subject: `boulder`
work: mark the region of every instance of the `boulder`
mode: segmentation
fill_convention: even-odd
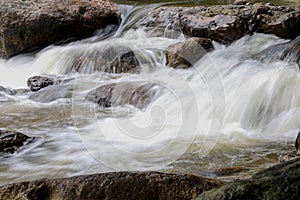
[[[146,200],[146,199],[175,200],[186,200],[194,198],[202,192],[219,186],[223,184],[223,182],[217,180],[205,178],[193,175],[183,175],[169,174],[154,172],[114,172],[112,173],[108,173],[89,175],[85,175],[68,178],[58,179],[44,179],[28,182],[16,183],[0,187],[0,199],[58,199],[74,199],[83,200],[87,199],[91,200],[102,199],[124,199],[128,200],[133,199]]]
[[[161,87],[153,83],[135,82],[120,82],[116,83],[112,83],[103,85],[91,91],[87,94],[85,100],[93,102],[103,107],[119,106],[126,105],[131,105],[136,107],[140,109],[145,108],[153,100],[156,95],[158,91],[157,88]]]
[[[188,8],[182,7],[161,7],[154,10],[137,22],[136,27],[140,27],[147,31],[150,36],[163,36],[166,30],[170,28],[176,30],[180,29],[188,37],[203,37],[211,39],[221,43],[227,44],[240,38],[246,34],[256,31],[262,33],[274,34],[280,37],[295,39],[300,33],[300,10],[295,10],[291,8],[280,6],[282,7],[259,5],[222,5],[218,6],[205,7],[201,6]]]
[[[65,1],[61,0],[7,0],[3,1],[0,1],[0,55],[4,58],[9,58],[22,52],[54,43],[70,37],[83,38],[91,36],[95,30],[102,28],[110,24],[118,24],[120,21],[120,14],[118,8],[107,0],[92,0],[88,1],[84,0],[69,0]]]
[[[300,158],[294,160],[277,165],[262,171],[256,174],[249,179],[243,180],[238,180],[231,183],[223,186],[217,189],[213,189],[209,191],[203,193],[196,199],[201,200],[226,200],[232,200],[241,199],[245,200],[260,199],[270,199],[274,200],[285,199],[299,199],[300,193]]]
[[[133,51],[128,51],[130,52],[125,53],[118,57],[114,59],[111,63],[105,70],[105,72],[112,73],[130,73],[137,72],[139,71],[138,66],[139,68],[139,61]]]
[[[1,130],[0,131],[0,155],[7,154],[12,154],[16,152],[21,148],[27,143],[31,142],[33,139],[21,133],[13,131]]]
[[[206,38],[201,38],[193,37],[181,42],[177,43],[169,46],[166,51],[166,65],[170,67],[177,68],[188,68],[192,66],[194,64],[209,51],[213,50],[214,48],[210,40]]]
[[[257,59],[271,61],[278,59],[279,60],[285,60],[289,62],[293,62],[298,64],[299,68],[300,66],[300,36],[297,37],[297,38],[289,42],[288,42],[281,44],[273,45],[263,50],[254,56]]]

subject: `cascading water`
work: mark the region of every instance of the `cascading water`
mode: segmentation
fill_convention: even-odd
[[[259,34],[244,37],[227,47],[214,43],[215,50],[209,53],[196,63],[193,68],[183,70],[165,67],[164,52],[169,45],[181,41],[182,36],[174,39],[163,37],[150,38],[143,30],[130,29],[136,15],[131,13],[131,18],[112,36],[105,36],[102,31],[99,37],[95,37],[63,46],[50,46],[36,54],[20,55],[8,60],[0,60],[0,85],[13,89],[26,88],[26,80],[31,76],[43,73],[61,75],[71,80],[58,85],[53,85],[36,92],[28,92],[11,95],[4,92],[0,93],[0,127],[16,130],[38,138],[37,142],[30,145],[22,151],[9,157],[0,158],[0,184],[36,179],[43,177],[53,178],[100,172],[126,170],[158,170],[170,172],[178,171],[215,176],[212,171],[223,167],[236,166],[243,168],[242,176],[249,176],[259,169],[276,162],[279,155],[287,149],[291,149],[295,135],[300,128],[300,87],[299,69],[297,65],[277,60],[269,62],[255,60],[255,54],[268,47],[285,41],[274,36]],[[154,83],[157,94],[151,103],[144,110],[122,103],[122,99],[128,98],[129,93],[123,92],[122,83],[113,95],[115,102],[111,108],[103,108],[85,100],[87,93],[101,85],[122,82],[142,84]],[[103,72],[108,63],[128,49],[133,50],[140,61],[140,72],[135,74],[111,74]]]

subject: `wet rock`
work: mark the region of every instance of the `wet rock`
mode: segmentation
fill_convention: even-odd
[[[257,59],[263,60],[272,61],[276,59],[281,60],[285,60],[289,62],[293,62],[297,63],[300,68],[300,36],[297,37],[297,38],[289,42],[281,44],[274,45],[267,48],[261,51],[261,52],[254,56]]]
[[[0,2],[0,55],[6,59],[24,51],[54,43],[70,37],[82,38],[90,36],[98,29],[110,24],[118,24],[120,20],[120,14],[118,8],[107,0],[88,1],[82,0],[70,0],[66,1],[56,0],[6,0]]]
[[[42,90],[40,90],[36,92],[30,94],[29,97],[30,100],[42,103],[47,103],[58,100],[59,99],[67,98],[71,98],[72,96],[73,87],[72,83],[66,83],[68,84],[54,85],[52,86],[54,87],[47,87]]]
[[[244,199],[242,200],[263,199],[299,199],[300,193],[300,158],[295,160],[294,160],[277,165],[262,171],[256,174],[249,179],[236,181],[225,185],[217,189],[213,189],[209,191],[203,193],[196,199],[201,200],[219,200],[224,199],[229,200]]]
[[[235,0],[233,3],[233,5],[246,5],[248,2],[245,0]]]
[[[7,154],[11,154],[16,152],[27,143],[31,142],[33,139],[21,133],[13,131],[1,130],[0,131],[0,155]]]
[[[34,76],[30,78],[27,81],[27,85],[30,89],[32,91],[37,91],[41,89],[42,88],[46,87],[50,85],[53,85],[54,81],[54,78],[48,77],[38,76]]]
[[[294,39],[300,34],[300,10],[293,10],[292,8],[260,5],[223,5],[219,6],[203,7],[201,6],[189,8],[179,7],[163,7],[156,9],[143,18],[138,21],[136,27],[140,27],[147,31],[152,36],[163,36],[166,29],[180,29],[187,37],[205,37],[226,44],[236,40],[247,34],[251,31],[256,31],[262,33],[274,34],[280,37]],[[252,28],[254,23],[256,24],[254,29]]]
[[[144,108],[151,103],[151,102],[155,97],[157,95],[159,86],[153,83],[133,82],[119,82],[117,83],[105,84],[91,91],[87,94],[85,100],[93,102],[103,107],[119,106],[126,105],[131,105],[136,107],[140,109]]]
[[[201,38],[194,37],[190,38],[185,41],[170,45],[167,49],[166,52],[166,65],[170,67],[177,68],[188,68],[190,67],[194,64],[209,51],[213,50],[214,48],[210,40],[206,38]]]
[[[61,77],[54,75],[43,75],[41,76],[36,76],[30,77],[27,81],[27,85],[30,89],[32,91],[37,91],[48,86],[62,83],[67,82],[72,80],[72,79]]]
[[[295,147],[298,155],[299,154],[300,156],[300,132],[299,132],[297,137],[295,141]]]
[[[16,93],[16,91],[6,88],[2,86],[0,86],[0,94],[1,92],[11,95],[15,95]]]
[[[296,159],[300,158],[300,132],[299,132],[295,141],[295,149],[297,150],[289,154],[285,155],[282,156],[281,154],[279,157],[279,161],[281,162],[285,162]]]
[[[204,191],[217,187],[223,184],[223,182],[217,180],[191,175],[183,175],[169,174],[154,172],[117,172],[113,173],[109,173],[89,175],[84,175],[75,177],[60,179],[44,179],[28,182],[18,183],[0,187],[0,199],[18,199],[22,196],[22,199],[75,199],[81,200],[86,199],[92,200],[97,199],[127,199],[125,200],[136,199],[142,200],[151,199],[158,199],[163,200],[167,199],[178,200],[192,199]]]
[[[139,70],[139,61],[133,51],[129,51],[129,52],[123,54],[119,57],[115,58],[109,66],[110,67],[106,68],[105,72],[112,73],[131,73],[138,72]]]

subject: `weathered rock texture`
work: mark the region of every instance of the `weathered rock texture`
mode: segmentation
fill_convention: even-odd
[[[136,107],[141,109],[146,107],[153,99],[157,93],[157,88],[161,87],[153,83],[131,82],[119,82],[117,83],[105,84],[89,92],[86,97],[86,100],[96,103],[103,107],[119,106],[126,105],[132,105]]]
[[[145,200],[143,199],[179,200],[192,199],[204,191],[205,191],[224,184],[220,181],[214,180],[192,175],[182,175],[168,174],[153,172],[118,172],[114,173],[109,173],[90,175],[79,176],[70,178],[47,180],[49,179],[43,179],[35,181],[18,183],[0,187],[0,199],[32,199],[62,199],[67,200],[76,199],[81,200],[108,199]]]
[[[246,34],[255,31],[270,34],[274,34],[283,38],[296,38],[300,33],[300,9],[295,10],[287,7],[282,7],[258,5],[225,5],[227,6],[197,7],[190,8],[176,7],[162,7],[154,10],[150,14],[138,21],[136,27],[141,27],[148,31],[151,36],[162,36],[167,29],[181,29],[184,34],[190,37],[202,37],[209,38],[218,42],[225,43],[229,43],[240,38]]]
[[[109,24],[118,24],[120,20],[120,14],[117,7],[107,0],[22,0],[2,0],[0,3],[0,57],[8,58],[26,50],[51,44],[70,37],[84,38],[92,35],[95,30],[103,27]]]
[[[250,179],[247,180],[235,181],[220,188],[205,192],[200,195],[197,199],[202,200],[232,200],[241,199],[245,200],[262,199],[268,199],[277,200],[281,199],[298,200],[300,196],[300,159],[296,159],[291,161],[280,164],[265,170],[255,175]]]
[[[11,154],[16,152],[27,143],[31,142],[33,139],[21,133],[17,132],[4,130],[0,130],[0,155],[5,154]]]
[[[166,51],[166,65],[170,67],[177,68],[188,68],[192,66],[194,64],[209,51],[213,50],[214,48],[210,40],[206,38],[201,38],[193,37],[181,42],[177,43],[169,46]]]

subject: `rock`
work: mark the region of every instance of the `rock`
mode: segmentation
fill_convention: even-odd
[[[245,0],[235,0],[233,3],[233,5],[246,5],[248,2]]]
[[[276,59],[281,60],[285,60],[289,62],[293,62],[297,63],[300,68],[300,36],[297,37],[297,38],[289,42],[281,44],[274,45],[267,48],[263,50],[259,53],[254,56],[257,59],[261,60],[265,60],[272,61]]]
[[[295,141],[295,147],[298,155],[299,154],[300,156],[300,145],[299,147],[300,143],[300,132],[299,132],[297,137]]]
[[[243,180],[238,180],[231,183],[225,185],[217,189],[213,189],[205,192],[200,195],[197,199],[200,200],[219,200],[224,199],[229,200],[244,199],[242,200],[263,199],[270,199],[274,200],[283,199],[299,199],[300,193],[300,158],[295,160],[294,160],[277,165],[262,171],[256,174],[249,179]]]
[[[128,200],[132,199],[147,200],[145,199],[176,200],[186,200],[194,198],[202,192],[219,186],[223,184],[223,182],[217,180],[205,178],[193,175],[183,175],[169,174],[154,172],[111,172],[113,173],[108,173],[89,175],[85,175],[68,178],[58,179],[44,179],[28,182],[16,183],[0,187],[0,199],[52,199],[74,199],[83,200],[87,199],[91,200],[102,199],[124,199]]]
[[[21,148],[27,143],[31,142],[33,139],[21,133],[13,131],[1,130],[0,131],[0,155],[5,154],[12,154],[16,152]]]
[[[71,98],[72,96],[73,87],[72,83],[66,83],[68,84],[54,85],[52,86],[54,87],[47,87],[42,90],[40,90],[30,94],[29,97],[30,100],[42,103],[47,103],[58,100],[59,99],[67,98]]]
[[[300,10],[293,10],[292,8],[260,5],[219,5],[221,6],[202,7],[202,6],[186,8],[184,7],[164,7],[158,8],[151,12],[146,16],[138,21],[136,25],[137,28],[142,28],[152,36],[163,36],[166,29],[171,28],[176,29],[180,28],[185,35],[189,37],[204,37],[226,44],[230,43],[240,38],[251,31],[256,31],[261,33],[274,34],[280,37],[294,39],[300,34]],[[254,30],[253,23],[257,24]]]
[[[192,66],[194,64],[209,51],[213,50],[214,48],[210,40],[206,38],[201,38],[193,37],[181,42],[177,43],[169,46],[166,51],[166,65],[170,67],[177,68],[188,68]]]
[[[58,0],[6,0],[0,2],[0,53],[2,57],[7,58],[11,57],[20,53],[34,48],[48,45],[70,37],[83,38],[91,36],[94,32],[96,30],[110,24],[118,24],[120,20],[120,14],[118,8],[107,0],[92,0],[88,1],[84,0],[70,0],[66,1]]]
[[[161,87],[153,83],[133,82],[119,82],[117,83],[105,84],[91,91],[87,94],[85,100],[93,102],[103,107],[119,106],[126,105],[131,105],[136,107],[140,109],[145,108],[154,98],[157,94],[158,90],[156,88]]]
[[[58,84],[70,81],[71,79],[66,78],[57,76],[55,75],[45,75],[41,76],[36,76],[30,77],[27,81],[27,85],[30,89],[32,91],[37,91],[41,89],[51,85]]]
[[[17,93],[13,90],[9,89],[2,86],[0,86],[0,94],[2,92],[10,95],[14,95]]]
[[[54,81],[54,78],[49,77],[37,76],[32,76],[34,77],[30,77],[27,81],[27,85],[30,89],[32,91],[37,91],[41,89],[42,88],[46,87],[50,85],[53,85]]]
[[[129,51],[129,52],[123,54],[119,57],[115,58],[109,66],[105,70],[105,72],[112,73],[130,73],[137,72],[139,71],[138,66],[139,68],[139,61],[133,51]]]

